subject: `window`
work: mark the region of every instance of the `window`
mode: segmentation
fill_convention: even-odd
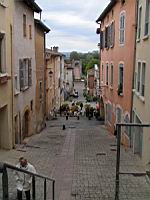
[[[119,64],[119,77],[118,90],[118,95],[122,94],[123,92],[123,83],[124,69],[124,65],[123,64]]]
[[[114,46],[115,32],[115,23],[113,21],[110,26],[110,47],[113,47]]]
[[[110,85],[113,86],[114,76],[114,68],[112,63],[111,65],[111,72],[110,81]]]
[[[102,79],[100,80],[104,81],[104,65],[102,63]]]
[[[16,74],[15,77],[15,90],[18,90],[18,78]]]
[[[146,67],[146,63],[142,63],[142,71],[141,84],[141,96],[143,96],[144,98],[145,92],[145,75]]]
[[[40,81],[39,88],[39,98],[42,99],[42,81]]]
[[[134,77],[134,89],[136,89],[137,79],[137,72],[135,72]]]
[[[26,15],[24,13],[23,16],[23,36],[26,37],[28,35],[26,34],[27,32],[26,19]]]
[[[130,127],[129,126],[125,126],[125,132],[129,137],[130,135]],[[125,123],[130,123],[130,120],[128,114],[126,114],[124,120]]]
[[[29,39],[32,39],[32,25],[29,25]]]
[[[125,42],[125,12],[122,12],[120,15],[120,25],[119,36],[119,38],[120,36],[119,41],[122,46]]]
[[[109,73],[108,62],[106,65],[106,85],[108,85]]]
[[[107,105],[106,103],[106,108],[107,118],[107,122],[111,123],[112,121],[112,104],[108,103]]]
[[[140,82],[141,76],[141,64],[142,63],[138,62],[138,71],[137,84],[137,90],[140,94],[140,86],[141,80]]]
[[[32,101],[31,99],[30,104],[31,111],[33,111],[33,99]]]
[[[0,73],[6,73],[5,58],[5,34],[1,33],[0,34]]]
[[[21,91],[26,89],[27,88],[32,85],[32,70],[31,63],[31,59],[25,58],[27,59],[21,59],[19,60],[20,72],[20,89]]]
[[[142,7],[139,8],[138,18],[138,22],[137,35],[137,39],[140,39],[141,37],[141,23],[142,11]]]
[[[105,32],[103,31],[101,31],[100,36],[100,45],[101,49],[104,49],[105,45],[104,46],[105,42]]]
[[[150,12],[150,0],[146,0],[146,5],[145,18],[145,23],[144,36],[147,36],[149,33],[149,26]]]
[[[116,123],[121,123],[122,121],[122,112],[121,108],[117,107],[116,110]]]

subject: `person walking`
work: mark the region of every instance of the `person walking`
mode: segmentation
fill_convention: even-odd
[[[31,200],[31,196],[30,192],[32,183],[32,176],[28,174],[21,172],[16,171],[15,174],[17,190],[17,198],[18,200],[22,200],[22,193],[25,192],[26,198],[26,200]],[[25,170],[29,172],[36,173],[36,171],[33,165],[32,165],[23,157],[22,156],[19,160],[19,163],[15,166],[18,168]]]
[[[81,101],[80,106],[82,112],[83,107],[83,103]]]

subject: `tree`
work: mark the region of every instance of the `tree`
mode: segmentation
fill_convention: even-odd
[[[72,52],[71,52],[70,56],[70,60],[74,60],[72,59],[76,60],[79,60],[80,58],[79,53],[75,51],[74,51]]]

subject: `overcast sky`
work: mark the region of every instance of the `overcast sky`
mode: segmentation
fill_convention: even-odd
[[[97,45],[99,41],[99,37],[96,33],[96,29],[99,25],[95,22],[103,10],[110,1],[111,0],[36,0],[39,6],[43,9],[42,16],[42,21],[44,21],[46,25],[48,25],[51,31],[47,36],[47,47],[55,46],[59,46],[59,50],[64,52],[71,51],[75,50],[81,52],[86,52],[94,50],[98,50]]]

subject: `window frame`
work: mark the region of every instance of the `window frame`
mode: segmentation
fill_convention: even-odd
[[[27,36],[27,17],[25,13],[23,15],[23,37],[26,38]]]
[[[111,63],[110,74],[110,86],[113,87],[114,83],[114,65],[115,64]]]
[[[119,73],[118,73],[118,95],[120,95],[123,94],[124,91],[124,63],[122,62],[119,63],[119,68],[118,71]],[[120,77],[120,69],[122,68],[123,69],[123,75],[122,75],[122,83],[121,83],[121,77]],[[121,84],[123,84],[121,85]]]
[[[106,84],[108,87],[109,83],[109,63],[107,61],[106,66]]]
[[[150,0],[146,0],[145,9],[145,15],[144,28],[144,36],[148,36],[149,34],[149,30],[150,16]],[[147,30],[146,28],[147,25]]]
[[[119,44],[120,46],[124,46],[125,44],[125,37],[126,23],[126,13],[127,12],[123,11],[120,13],[119,24]],[[121,22],[123,21],[121,21],[124,16],[124,22],[123,20],[124,23]],[[122,24],[123,24],[125,26],[121,27]]]
[[[6,72],[6,37],[5,33],[0,32],[0,72],[1,74],[5,74]]]
[[[141,4],[138,8],[138,17],[137,30],[137,40],[140,40],[141,38],[141,34],[142,26],[141,28],[142,22],[142,8]]]

